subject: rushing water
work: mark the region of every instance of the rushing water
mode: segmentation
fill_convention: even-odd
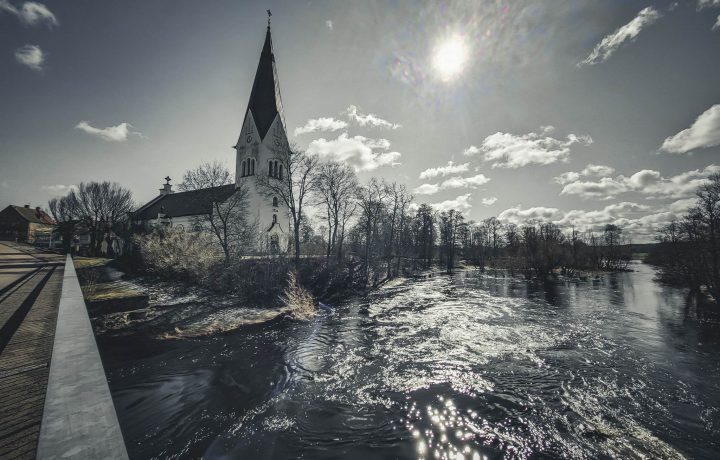
[[[559,281],[541,286],[496,274],[471,271],[394,283],[366,298],[340,305],[309,322],[276,320],[205,337],[164,340],[142,328],[132,333],[102,332],[98,338],[126,443],[132,458],[357,458],[717,458],[720,447],[720,341],[717,324],[698,323],[686,310],[683,292],[655,284],[651,267],[636,263],[634,272],[608,275],[589,281]]]

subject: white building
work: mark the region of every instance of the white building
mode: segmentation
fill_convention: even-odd
[[[287,173],[284,169],[282,158],[289,155],[289,146],[283,116],[277,73],[272,45],[270,25],[268,24],[264,45],[262,49],[240,135],[234,147],[236,154],[235,183],[217,188],[184,192],[174,192],[168,178],[159,195],[132,214],[133,226],[150,230],[159,225],[178,227],[193,230],[201,230],[197,224],[198,218],[207,214],[212,206],[207,202],[208,195],[226,200],[241,186],[245,186],[249,194],[247,213],[248,222],[258,222],[262,245],[286,251],[289,242],[290,224],[288,208],[279,196],[269,196],[259,184],[261,174],[268,181],[278,181],[287,180]]]

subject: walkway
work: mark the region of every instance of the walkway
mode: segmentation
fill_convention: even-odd
[[[0,459],[58,459],[62,458],[85,459],[127,459],[126,450],[81,290],[71,258],[41,252],[30,247],[0,241]]]
[[[50,254],[42,254],[24,246],[0,242],[0,458],[35,458],[41,425],[63,276],[63,257]]]

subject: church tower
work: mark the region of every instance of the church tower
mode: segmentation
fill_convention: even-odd
[[[290,222],[288,208],[280,196],[269,196],[260,183],[264,181],[282,181],[288,179],[281,159],[289,154],[289,145],[284,124],[283,113],[276,67],[272,45],[270,23],[270,12],[268,11],[268,26],[242,128],[238,141],[234,147],[236,151],[236,187],[245,186],[249,193],[248,209],[250,221],[255,220],[259,225],[262,245],[274,251],[284,251],[288,246],[290,231]]]

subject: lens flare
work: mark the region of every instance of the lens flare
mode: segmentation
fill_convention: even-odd
[[[433,51],[432,64],[440,79],[444,81],[449,81],[461,74],[465,67],[468,57],[468,50],[465,41],[460,37],[456,35],[449,38],[435,47]]]

